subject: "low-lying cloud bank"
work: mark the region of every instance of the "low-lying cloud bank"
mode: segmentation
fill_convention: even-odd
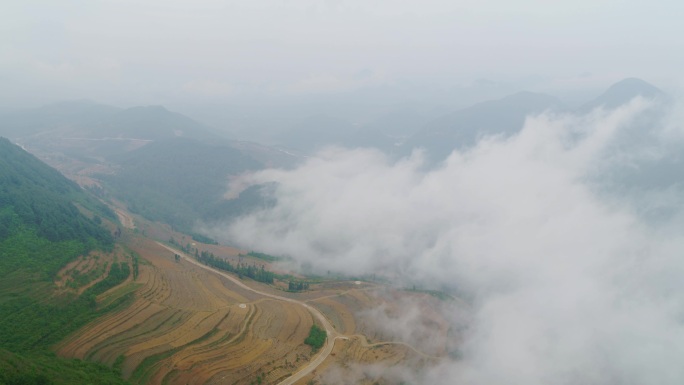
[[[629,158],[637,168],[639,156],[664,157],[667,153],[625,151],[615,144],[622,131],[654,107],[640,99],[614,111],[595,111],[587,116],[544,115],[528,119],[524,129],[513,138],[486,138],[468,152],[452,154],[442,166],[427,170],[419,152],[397,162],[373,150],[328,149],[294,171],[270,170],[251,175],[253,183],[278,182],[273,192],[277,205],[242,218],[220,230],[226,238],[247,247],[275,254],[286,254],[321,271],[330,270],[353,274],[376,273],[440,287],[457,288],[468,295],[472,304],[472,322],[462,348],[462,360],[442,365],[412,380],[422,383],[519,384],[684,384],[684,301],[684,241],[676,215],[657,227],[642,219],[634,202],[648,203],[647,194],[631,200],[622,199],[615,191],[605,193],[603,183],[615,169],[616,160]],[[682,140],[669,125],[652,129],[658,143]],[[679,191],[674,184],[667,196]]]

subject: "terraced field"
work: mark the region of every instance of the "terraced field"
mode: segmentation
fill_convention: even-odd
[[[124,377],[137,384],[300,384],[329,381],[331,373],[342,373],[350,367],[375,363],[417,368],[433,363],[446,352],[446,346],[421,346],[409,338],[390,333],[369,320],[367,312],[380,308],[387,314],[400,310],[401,305],[396,299],[407,296],[370,282],[324,281],[301,293],[290,293],[278,288],[213,270],[176,249],[151,240],[139,233],[159,233],[163,239],[176,238],[178,243],[184,237],[136,218],[137,229],[128,229],[123,237],[125,246],[112,255],[91,256],[77,261],[63,270],[61,281],[63,285],[75,274],[101,271],[118,258],[131,258],[132,253],[139,255],[139,274],[97,298],[103,305],[127,293],[135,292],[134,301],[128,308],[106,315],[70,336],[56,347],[58,355],[100,362],[120,369]],[[435,337],[444,340],[449,328],[437,313],[430,310],[434,304],[427,295],[412,295],[425,304],[423,310]],[[316,353],[304,342],[313,323],[328,331],[328,338],[323,348]],[[199,251],[208,251],[235,260],[239,250],[198,244]],[[179,261],[174,257],[177,253],[183,254]]]
[[[135,383],[158,384],[250,383],[258,378],[267,383],[286,377],[309,357],[311,349],[303,343],[313,322],[311,314],[303,307],[289,306],[272,299],[265,298],[235,285],[228,280],[185,261],[175,262],[173,253],[144,238],[138,238],[131,244],[133,251],[145,257],[148,263],[140,265],[138,280],[126,284],[116,290],[136,289],[136,300],[129,308],[100,319],[65,340],[58,348],[59,355],[97,361],[120,367],[124,376]]]

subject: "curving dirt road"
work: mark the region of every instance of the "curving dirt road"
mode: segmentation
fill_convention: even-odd
[[[347,337],[339,335],[324,315],[317,309],[301,301],[294,299],[280,296],[270,293],[260,291],[245,284],[237,278],[227,273],[202,264],[197,261],[193,258],[180,250],[171,247],[160,242],[156,242],[161,246],[174,253],[180,255],[183,259],[200,267],[225,277],[238,286],[244,289],[266,297],[303,306],[313,315],[318,319],[326,332],[328,337],[316,357],[292,375],[278,384],[281,385],[291,385],[316,369],[331,353],[336,339],[341,338],[346,339]]]

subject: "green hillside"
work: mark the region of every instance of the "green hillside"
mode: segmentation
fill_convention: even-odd
[[[4,138],[0,138],[0,316],[0,384],[55,384],[122,383],[114,373],[94,364],[80,363],[59,359],[48,353],[49,347],[88,322],[117,306],[124,305],[126,298],[103,309],[98,307],[94,297],[128,278],[128,264],[113,266],[108,277],[79,296],[73,294],[57,295],[53,281],[59,269],[72,260],[93,250],[111,250],[114,243],[108,231],[98,225],[102,216],[112,216],[111,211],[87,195],[76,185],[36,158]],[[92,218],[83,216],[76,204],[93,213]],[[103,370],[109,373],[99,381],[92,380]]]
[[[41,274],[41,279],[50,278],[68,261],[95,248],[111,248],[113,241],[111,235],[92,220],[81,215],[74,202],[91,209],[104,216],[112,216],[111,211],[105,206],[96,202],[81,191],[80,187],[67,179],[58,172],[6,139],[0,137],[0,278],[10,273],[25,270]]]
[[[223,197],[228,188],[229,177],[265,167],[261,163],[242,151],[221,143],[210,143],[189,139],[179,138],[154,142],[142,148],[112,159],[121,166],[117,175],[101,175],[106,185],[116,197],[126,202],[131,211],[152,220],[168,223],[176,229],[190,233],[196,220],[212,221],[222,219],[242,213],[255,205],[261,204],[257,189],[253,188],[244,192],[238,199],[227,201]]]

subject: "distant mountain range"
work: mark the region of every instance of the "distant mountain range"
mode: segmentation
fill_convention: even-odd
[[[443,114],[435,118],[427,118],[408,108],[404,110],[396,110],[381,116],[366,124],[358,125],[342,118],[323,114],[313,115],[281,132],[273,141],[284,147],[306,154],[311,154],[322,147],[332,145],[351,147],[372,147],[400,156],[406,156],[419,147],[424,149],[429,159],[433,161],[444,160],[454,149],[464,149],[472,146],[482,137],[495,135],[506,137],[517,133],[523,126],[526,117],[547,111],[556,112],[585,112],[600,107],[611,109],[623,105],[637,96],[664,101],[669,100],[669,96],[654,86],[642,80],[629,77],[613,85],[596,98],[575,109],[569,109],[558,99],[551,95],[529,92],[520,92],[499,99],[481,102],[468,107]]]
[[[549,95],[527,92],[522,92],[496,100],[479,103],[467,108],[453,112],[428,123],[418,132],[408,139],[402,146],[400,152],[403,156],[418,148],[424,149],[431,160],[438,161],[445,159],[453,150],[471,147],[481,138],[487,136],[499,136],[508,137],[520,131],[523,127],[526,117],[544,112],[586,112],[599,107],[609,109],[618,107],[639,96],[649,99],[668,101],[670,96],[643,80],[628,78],[613,85],[606,91],[595,99],[574,110],[567,109],[559,99]]]
[[[152,219],[162,220],[186,231],[191,228],[196,220],[216,220],[242,212],[244,204],[261,204],[254,190],[246,191],[242,201],[231,202],[223,197],[229,180],[242,173],[270,167],[292,167],[320,148],[330,145],[377,148],[396,157],[404,156],[421,147],[432,165],[442,161],[452,152],[474,146],[482,137],[493,136],[509,137],[520,131],[527,116],[546,112],[585,112],[595,108],[615,108],[638,96],[669,102],[669,97],[659,89],[641,80],[630,78],[614,84],[595,99],[574,110],[567,109],[556,97],[540,93],[520,92],[500,99],[483,102],[436,117],[421,113],[410,106],[386,111],[365,124],[355,124],[348,120],[323,113],[310,116],[274,136],[272,141],[279,144],[280,148],[227,139],[215,130],[192,119],[159,106],[136,107],[125,109],[84,101],[63,102],[37,108],[0,114],[0,135],[6,135],[47,159],[53,159],[55,164],[78,163],[80,170],[96,163],[105,169],[88,174],[104,181],[118,198],[128,202],[131,209]],[[642,136],[638,143],[647,143],[643,127],[657,117],[650,117],[644,121],[635,123],[625,140],[627,144]]]
[[[558,99],[550,95],[528,92],[520,92],[502,98],[483,102],[431,118],[408,106],[388,111],[363,124],[354,123],[346,118],[322,113],[310,116],[283,129],[274,129],[268,142],[294,153],[309,155],[325,146],[370,147],[401,156],[409,154],[413,149],[424,148],[432,161],[442,160],[455,149],[467,148],[483,137],[495,135],[510,136],[520,130],[527,116],[547,111],[571,111]],[[149,142],[180,137],[214,141],[226,140],[228,134],[217,131],[184,115],[170,111],[161,106],[145,106],[123,109],[87,101],[73,101],[52,104],[38,108],[0,113],[0,134],[18,141],[47,148],[58,147],[70,155],[100,159],[138,148]],[[574,111],[585,112],[598,107],[615,108],[638,96],[665,101],[670,99],[663,91],[640,79],[627,78],[609,87],[605,92]],[[54,141],[61,142],[57,147]]]
[[[521,92],[498,100],[483,102],[468,108],[451,113],[426,124],[421,131],[409,138],[402,147],[403,152],[407,153],[416,148],[424,148],[431,159],[438,160],[444,159],[455,149],[461,149],[473,146],[481,137],[496,135],[510,136],[521,129],[527,116],[531,114],[537,114],[547,111],[558,111],[563,109],[562,103],[557,99],[549,95],[527,92]]]

